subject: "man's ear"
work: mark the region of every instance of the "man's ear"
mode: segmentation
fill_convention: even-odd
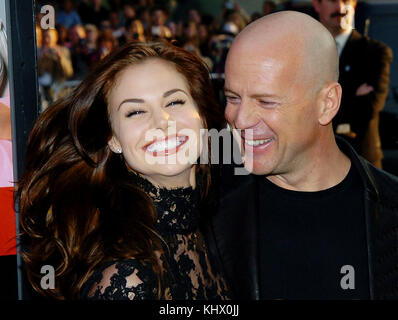
[[[112,152],[117,153],[119,154],[123,152],[123,151],[121,147],[120,143],[117,138],[113,135],[111,139],[108,141],[108,145]]]
[[[318,0],[312,0],[313,6],[315,11],[319,14],[320,10],[320,1]]]
[[[320,125],[325,126],[331,123],[331,122],[336,115],[339,109],[341,100],[342,93],[342,89],[340,83],[334,82],[329,84],[322,89],[319,94],[319,110],[318,121]]]

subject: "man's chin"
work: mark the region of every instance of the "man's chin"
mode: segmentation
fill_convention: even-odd
[[[271,170],[270,166],[265,164],[269,164],[269,160],[263,160],[257,159],[259,160],[253,160],[253,158],[249,157],[245,160],[244,164],[245,170],[247,170],[250,174],[259,175],[265,175],[270,174]]]

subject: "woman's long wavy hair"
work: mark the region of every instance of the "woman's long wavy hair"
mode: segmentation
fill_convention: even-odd
[[[129,66],[138,64],[150,58],[158,58],[169,62],[186,78],[191,93],[206,128],[221,128],[224,124],[222,112],[213,93],[209,73],[203,62],[191,53],[167,43],[154,43],[129,43],[119,48],[102,60],[80,85],[68,96],[56,102],[41,114],[31,131],[27,147],[26,168],[17,186],[16,200],[19,204],[21,239],[24,249],[21,254],[25,264],[28,279],[35,290],[44,295],[58,299],[78,299],[83,285],[99,265],[107,261],[134,257],[152,265],[159,279],[159,298],[162,290],[161,271],[155,251],[161,249],[161,241],[154,231],[156,212],[148,196],[128,179],[128,170],[122,156],[112,153],[107,144],[112,135],[107,98],[120,72]],[[55,289],[43,290],[40,285],[42,265],[52,265],[55,269]],[[210,184],[210,165],[197,165],[196,169],[203,179],[199,186],[202,199],[208,192]]]

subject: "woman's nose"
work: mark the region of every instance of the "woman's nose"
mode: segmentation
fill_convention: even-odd
[[[154,114],[155,125],[156,129],[166,130],[170,125],[169,124],[169,122],[173,120],[172,119],[170,115],[170,113],[163,109],[159,110],[161,111],[155,111]]]

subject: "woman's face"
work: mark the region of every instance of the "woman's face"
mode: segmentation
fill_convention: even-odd
[[[198,158],[201,152],[200,147],[200,130],[203,126],[196,104],[190,94],[188,83],[183,75],[179,73],[171,63],[157,58],[151,58],[137,65],[132,66],[122,71],[108,97],[110,120],[113,132],[113,136],[108,144],[113,152],[122,152],[125,161],[129,168],[143,175],[155,184],[168,187],[189,186],[192,182],[193,164]]]

